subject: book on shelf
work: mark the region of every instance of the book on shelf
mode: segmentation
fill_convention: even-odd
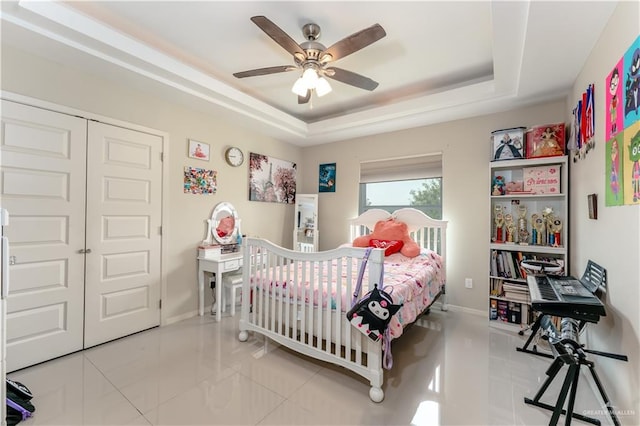
[[[493,250],[491,254],[491,263],[490,267],[491,275],[494,276],[515,279],[526,279],[526,271],[521,266],[521,262],[524,258],[522,252]]]
[[[509,302],[508,305],[508,313],[507,322],[515,324],[521,324],[522,314],[521,303]]]
[[[562,270],[559,274],[564,274],[564,260],[557,256],[551,256],[543,254],[529,253],[525,251],[495,250],[491,250],[491,259],[490,270],[491,276],[512,279],[516,279],[525,281],[527,277],[527,271],[522,265],[523,261],[533,260],[553,262],[561,266]]]
[[[495,278],[491,278],[490,281],[490,294],[494,296],[502,296],[503,294],[503,287],[502,289],[503,280],[501,279]]]
[[[490,278],[490,295],[498,297],[503,297],[512,300],[524,303],[529,303],[530,301],[529,290],[527,285],[523,283],[519,283],[511,282],[506,279],[498,278]]]
[[[501,300],[497,300],[497,320],[505,322],[508,322],[509,315],[508,310],[508,302],[506,301]]]
[[[505,282],[502,286],[504,293],[504,297],[508,299],[526,303],[530,301],[528,286],[524,285]]]
[[[497,252],[496,250],[492,250],[491,255],[491,263],[490,267],[491,275],[494,276],[498,276],[497,265]]]

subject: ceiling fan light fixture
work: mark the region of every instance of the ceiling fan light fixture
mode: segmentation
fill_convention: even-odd
[[[314,68],[310,67],[305,69],[303,73],[302,78],[305,82],[307,84],[307,88],[314,88],[317,83],[319,77],[317,72]]]
[[[292,92],[297,95],[302,97],[306,96],[308,90],[308,86],[304,80],[303,77],[299,77],[295,82],[292,88]]]
[[[332,89],[329,83],[324,77],[320,77],[317,82],[315,88],[316,94],[320,97],[324,96],[332,91]]]

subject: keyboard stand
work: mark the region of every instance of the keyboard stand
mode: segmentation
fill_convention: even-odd
[[[593,362],[586,359],[586,356],[580,355],[577,360],[571,355],[561,355],[556,358],[547,371],[547,378],[533,399],[525,397],[524,400],[525,403],[552,411],[553,414],[548,426],[556,426],[561,414],[566,416],[565,425],[570,425],[572,417],[573,418],[596,425],[601,425],[600,420],[590,417],[575,413],[573,411],[580,372],[580,367],[584,365],[588,366],[590,372],[595,382],[611,418],[615,426],[620,426],[620,423],[616,416],[609,399],[595,371]],[[559,395],[555,407],[540,401],[543,395],[558,373],[564,364],[568,364],[568,369]],[[567,393],[569,393],[569,397],[566,410],[563,408],[567,397]]]
[[[535,343],[533,346],[533,350],[527,348],[531,343],[540,330],[542,318],[547,314],[539,314],[536,320],[531,328],[531,333],[525,344],[521,347],[516,347],[516,350],[520,352],[524,352],[536,355],[553,359],[554,357],[551,353],[539,352]]]

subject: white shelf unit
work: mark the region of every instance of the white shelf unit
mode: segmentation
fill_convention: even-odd
[[[530,322],[530,302],[527,284],[519,265],[521,258],[557,260],[563,264],[565,273],[569,270],[568,259],[569,214],[568,191],[569,162],[567,156],[530,159],[495,161],[490,163],[491,183],[495,176],[503,176],[505,182],[522,180],[525,168],[533,167],[560,166],[560,191],[556,193],[538,194],[519,194],[490,195],[491,209],[491,239],[489,246],[490,273],[489,278],[489,319],[492,326],[512,330],[524,329]],[[561,225],[559,245],[551,244],[545,233],[545,238],[542,244],[532,244],[532,213],[542,216],[543,209],[551,208],[553,216],[560,220]],[[513,242],[495,242],[496,233],[495,212],[496,205],[500,207],[503,215],[511,214],[516,228]],[[519,214],[517,208],[521,205],[526,206],[526,227],[529,234],[526,244],[521,244],[517,234]],[[503,258],[503,268],[498,268],[494,263],[499,255]],[[506,225],[502,233],[502,241],[506,240]],[[505,285],[513,290],[505,293]],[[489,194],[493,189],[491,184]]]

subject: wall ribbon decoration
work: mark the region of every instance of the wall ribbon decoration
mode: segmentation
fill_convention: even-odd
[[[584,159],[587,153],[595,147],[595,116],[594,93],[594,84],[590,84],[573,110],[573,137],[569,147],[573,154],[573,160],[575,163],[579,159]]]

